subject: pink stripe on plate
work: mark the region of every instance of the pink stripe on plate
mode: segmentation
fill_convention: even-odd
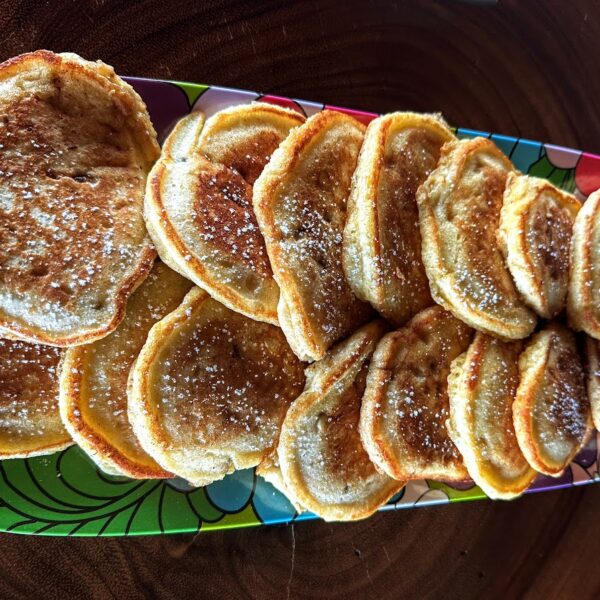
[[[334,111],[346,114],[353,117],[362,123],[368,125],[372,120],[378,116],[378,114],[361,111],[350,109],[329,105],[325,105],[325,109]]]
[[[304,109],[294,100],[284,97],[273,95],[263,95],[258,98],[259,101],[275,105],[286,108],[291,109],[304,115]]]
[[[575,177],[577,186],[582,193],[587,196],[600,188],[600,156],[595,155],[583,152],[577,166],[575,173]]]

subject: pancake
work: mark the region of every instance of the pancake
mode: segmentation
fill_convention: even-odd
[[[585,346],[586,350],[586,360],[587,390],[591,408],[593,424],[596,429],[600,431],[600,343],[596,340],[586,336]]]
[[[306,512],[306,508],[302,506],[299,499],[294,493],[293,489],[286,485],[282,474],[276,446],[273,451],[257,466],[255,472],[269,483],[285,496],[298,513]]]
[[[526,459],[534,469],[547,475],[558,477],[588,440],[592,430],[591,411],[585,387],[585,377],[573,333],[556,323],[552,323],[531,338],[519,359],[520,380],[513,408],[514,425],[519,445]]]
[[[59,380],[58,371],[63,351],[57,348],[4,339],[0,339],[0,459],[21,458],[52,453],[70,446],[73,442],[61,422],[58,406]]]
[[[190,291],[179,308],[153,326],[132,372],[129,402],[129,419],[142,447],[165,469],[199,486],[221,479],[233,470],[254,467],[270,454],[277,442],[281,425],[290,403],[301,393],[304,382],[303,368],[289,347],[280,329],[276,326],[252,320],[225,307],[197,287]]]
[[[342,262],[342,242],[346,216],[346,204],[365,129],[358,121],[344,114],[326,110],[309,118],[304,125],[293,130],[275,152],[254,186],[254,208],[266,245],[273,272],[280,289],[278,309],[279,322],[294,352],[303,360],[319,360],[333,344],[351,333],[369,317],[371,309],[356,298],[344,274]]]
[[[439,158],[441,146],[454,137],[440,116],[411,113],[392,113],[373,120],[368,126],[355,173],[348,203],[348,215],[344,235],[344,271],[357,297],[370,303],[383,316],[396,325],[402,325],[418,312],[432,304],[428,281],[421,258],[421,244],[416,197],[417,189],[436,166]]]
[[[278,454],[285,491],[301,506],[328,521],[342,521],[363,519],[371,515],[405,485],[379,472],[362,446],[359,430],[360,409],[370,360],[378,341],[388,328],[383,321],[375,321],[363,327],[348,339],[334,347],[324,358],[308,367],[306,388],[290,408],[283,423],[278,449]]]
[[[137,478],[163,478],[173,476],[160,467],[142,448],[132,430],[127,417],[127,392],[128,378],[133,364],[145,342],[149,331],[154,324],[178,307],[192,286],[190,282],[158,261],[148,277],[129,299],[125,318],[112,335],[91,344],[72,348],[66,352],[61,377],[60,409],[63,422],[73,438],[86,453],[107,473]]]
[[[156,164],[149,178],[145,203],[145,215],[148,228],[162,259],[174,269],[191,280],[229,308],[258,320],[277,324],[277,305],[279,294],[252,207],[252,185],[275,150],[291,129],[304,122],[304,117],[295,111],[260,102],[230,108],[217,113],[205,122],[202,114],[195,112],[181,120],[165,142],[160,160]]]
[[[452,361],[468,349],[473,330],[437,305],[422,311],[404,327],[385,336],[378,345],[370,365],[360,418],[360,431],[363,443],[372,461],[389,476],[399,480],[421,479],[426,478],[461,482],[469,477],[460,454],[449,436],[445,425],[449,412],[448,386],[447,381]]]
[[[509,499],[520,495],[529,487],[536,474],[524,457],[517,442],[513,424],[512,406],[519,381],[518,359],[522,346],[522,341],[506,342],[478,332],[468,350],[453,361],[448,381],[450,417],[447,423],[449,434],[461,454],[470,476],[491,499]]]
[[[600,189],[589,196],[579,212],[574,225],[571,250],[571,258],[567,307],[569,323],[573,328],[585,332],[596,339],[600,339]]]
[[[568,286],[570,246],[574,222],[581,205],[574,195],[563,192],[545,180],[514,173],[510,173],[507,180],[500,220],[499,243],[514,282],[525,303],[545,319],[550,319],[561,313],[565,306]]]
[[[439,163],[417,193],[422,241],[423,260],[434,300],[469,325],[485,333],[506,339],[518,339],[527,337],[535,327],[536,317],[521,301],[510,275],[497,242],[497,236],[506,180],[513,167],[503,153],[489,140],[480,138],[447,143],[443,148]]]
[[[24,340],[63,347],[90,342],[103,337],[115,329],[123,316],[127,298],[151,268],[155,253],[144,226],[142,206],[146,176],[160,151],[144,103],[131,87],[116,76],[112,68],[100,62],[88,62],[75,55],[38,51],[8,60],[0,65],[0,181],[0,329]]]

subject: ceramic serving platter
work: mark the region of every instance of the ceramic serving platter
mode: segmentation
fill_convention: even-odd
[[[136,481],[104,474],[75,446],[51,456],[0,462],[0,531],[63,536],[117,536],[188,532],[284,523],[315,518],[309,514],[298,515],[284,496],[250,470],[243,470],[205,488],[194,489],[181,479],[161,481]],[[192,110],[200,110],[208,116],[223,108],[256,100],[290,107],[309,116],[325,108],[348,113],[365,123],[377,115],[309,102],[224,88],[184,83],[129,78],[146,103],[162,142],[177,120]],[[488,136],[505,152],[522,172],[546,178],[583,199],[600,185],[600,157],[583,152],[516,138],[458,128],[459,137]],[[481,499],[486,497],[474,484],[449,485],[432,481],[418,481],[410,483],[381,510],[388,510]],[[598,482],[598,441],[595,437],[559,479],[539,476],[528,493]]]

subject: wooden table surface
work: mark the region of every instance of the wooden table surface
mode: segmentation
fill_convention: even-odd
[[[546,141],[600,153],[600,72],[600,3],[594,0],[502,0],[485,6],[455,2],[364,0],[297,2],[168,2],[66,2],[9,0],[0,2],[0,59],[38,48],[77,52],[90,59],[101,58],[122,74],[168,78],[247,88],[380,112],[396,109],[443,112],[451,123]],[[290,527],[272,527],[181,536],[128,539],[58,539],[0,536],[0,598],[185,598],[190,597],[251,598],[591,598],[600,596],[600,524],[600,489],[599,485],[531,496],[509,503],[478,502],[384,514],[356,524],[303,523]]]

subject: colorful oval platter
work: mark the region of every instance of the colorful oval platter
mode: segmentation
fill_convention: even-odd
[[[274,524],[316,518],[309,514],[298,515],[286,499],[251,470],[241,471],[205,488],[195,489],[180,479],[161,481],[137,481],[107,475],[97,469],[76,446],[51,456],[0,462],[0,530],[26,534],[94,536],[142,535],[244,527],[262,524]],[[309,115],[324,109],[321,104],[216,87],[131,78],[130,82],[147,103],[152,119],[162,142],[176,121],[191,110],[201,110],[208,116],[225,107],[257,100],[288,106]],[[521,139],[458,128],[459,137],[489,136],[512,160],[522,172],[546,178],[583,198],[600,186],[600,157],[578,151]],[[451,485],[430,481],[411,482],[381,510],[390,510],[486,498],[483,492],[472,484]],[[558,480],[540,476],[528,492],[538,492],[598,481],[598,445],[596,436]],[[349,113],[366,123],[376,115],[326,106],[331,109]]]

